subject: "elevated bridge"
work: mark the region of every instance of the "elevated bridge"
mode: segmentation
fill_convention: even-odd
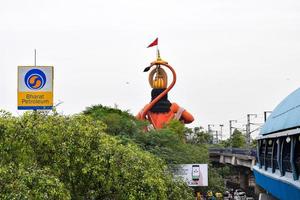
[[[250,193],[255,193],[256,195],[263,191],[255,184],[253,172],[253,167],[255,166],[256,162],[256,150],[252,149],[227,148],[210,148],[209,151],[209,155],[210,161],[214,164],[232,165],[234,168],[238,173],[238,179],[240,187],[246,191],[249,191],[249,186],[251,186],[255,189]]]
[[[230,164],[234,166],[240,166],[248,168],[252,171],[256,163],[256,150],[250,149],[227,148],[210,148],[209,151],[209,156],[211,161],[223,164]]]

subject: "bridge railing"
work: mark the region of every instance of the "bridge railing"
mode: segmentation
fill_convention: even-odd
[[[256,157],[256,149],[249,149],[233,148],[209,148],[209,152],[212,153],[222,153],[235,154],[246,155]]]

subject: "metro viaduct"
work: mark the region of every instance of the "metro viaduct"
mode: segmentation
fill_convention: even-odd
[[[240,187],[246,191],[249,187],[249,181],[250,177],[253,177],[253,167],[255,166],[256,162],[256,151],[254,150],[244,149],[228,148],[230,149],[218,148],[211,148],[210,150],[209,148],[209,153],[210,161],[214,164],[221,164],[228,165],[228,164],[233,166],[238,170],[239,174],[239,181]],[[262,192],[261,188],[255,184],[255,193],[258,194]]]

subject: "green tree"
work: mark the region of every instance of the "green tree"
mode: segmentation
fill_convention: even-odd
[[[191,129],[191,133],[190,131],[188,136],[189,140],[189,143],[196,144],[212,144],[213,138],[214,137],[202,128],[204,127],[193,127],[195,128]]]
[[[211,190],[215,193],[216,192],[221,192],[225,190],[224,184],[224,180],[222,176],[220,174],[218,170],[218,169],[210,167],[210,170],[208,171],[209,179],[209,190]]]
[[[209,163],[208,152],[207,145],[197,144],[192,144],[183,142],[181,138],[179,138],[177,133],[168,128],[168,126],[163,129],[159,130],[154,130],[148,133],[144,134],[139,134],[135,136],[134,141],[138,144],[144,149],[161,158],[167,162],[168,166],[172,169],[175,165],[179,164],[198,163]],[[224,191],[224,183],[223,178],[217,169],[213,168],[209,164],[209,168],[208,187],[201,188],[201,192],[209,190],[207,189],[212,190],[217,192]]]
[[[246,139],[244,135],[239,130],[235,129],[231,137],[226,140],[221,141],[220,146],[222,147],[229,148],[227,147],[238,148],[242,148],[246,147]]]
[[[97,105],[86,108],[83,112],[84,115],[90,116],[94,119],[99,120],[106,124],[107,126],[105,131],[109,134],[111,135],[120,136],[127,136],[129,137],[136,133],[141,131],[143,126],[146,124],[134,118],[128,111],[123,111],[119,109],[115,108],[112,108],[100,105]]]
[[[211,143],[213,138],[200,127],[196,127],[195,129],[188,129],[183,124],[176,120],[172,121],[160,130],[153,130],[149,132],[142,132],[142,128],[145,123],[137,121],[126,111],[122,111],[117,109],[100,106],[96,106],[87,109],[84,113],[92,117],[97,120],[101,120],[108,126],[107,130],[116,130],[109,134],[120,136],[124,144],[132,142],[132,141],[139,145],[142,149],[147,151],[164,160],[170,169],[176,164],[199,163],[209,163],[207,143]],[[218,187],[225,182],[219,180],[223,178],[216,173],[210,173],[209,178],[209,188],[221,191],[222,187]],[[120,115],[116,118],[126,120],[131,120],[135,123],[119,123],[117,121],[107,121],[105,116],[109,116],[112,114]],[[192,133],[196,136],[194,141],[185,142],[186,135]],[[126,132],[122,132],[121,129],[126,130]],[[214,170],[212,167],[210,170]],[[218,184],[214,183],[218,181]],[[118,130],[121,131],[119,134]]]
[[[66,200],[71,199],[70,192],[66,189],[64,185],[56,176],[52,175],[51,170],[47,169],[37,169],[34,167],[30,167],[26,169],[22,166],[17,166],[10,164],[11,165],[1,166],[0,169],[0,199],[6,200],[17,199],[36,199],[40,200],[45,199]]]
[[[167,172],[167,167],[163,161],[152,154],[143,150],[130,141],[125,144],[122,140],[106,134],[107,127],[103,122],[84,115],[63,116],[56,113],[52,114],[47,114],[43,112],[28,112],[20,117],[14,117],[7,113],[1,113],[0,118],[0,167],[1,183],[8,183],[0,186],[0,194],[3,199],[115,199],[171,199],[192,199],[192,194],[187,186],[180,182],[174,181],[171,174]],[[14,194],[22,196],[12,196]]]
[[[150,152],[166,161],[168,165],[178,164],[197,163],[208,163],[208,150],[206,146],[200,145],[187,144],[182,141],[181,138],[178,138],[178,135],[168,128],[165,128],[160,130],[154,130],[146,134],[139,134],[135,136],[134,141],[138,144],[145,150]]]
[[[183,142],[187,141],[186,140],[185,133],[186,129],[183,123],[182,123],[178,120],[172,120],[164,127],[167,129],[171,132],[177,136],[177,138]]]
[[[246,145],[246,139],[245,137],[239,130],[235,129],[232,135],[231,142],[233,148],[244,148]]]

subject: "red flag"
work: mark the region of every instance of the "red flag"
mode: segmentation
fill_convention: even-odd
[[[146,48],[152,47],[158,45],[158,38],[157,38]]]

